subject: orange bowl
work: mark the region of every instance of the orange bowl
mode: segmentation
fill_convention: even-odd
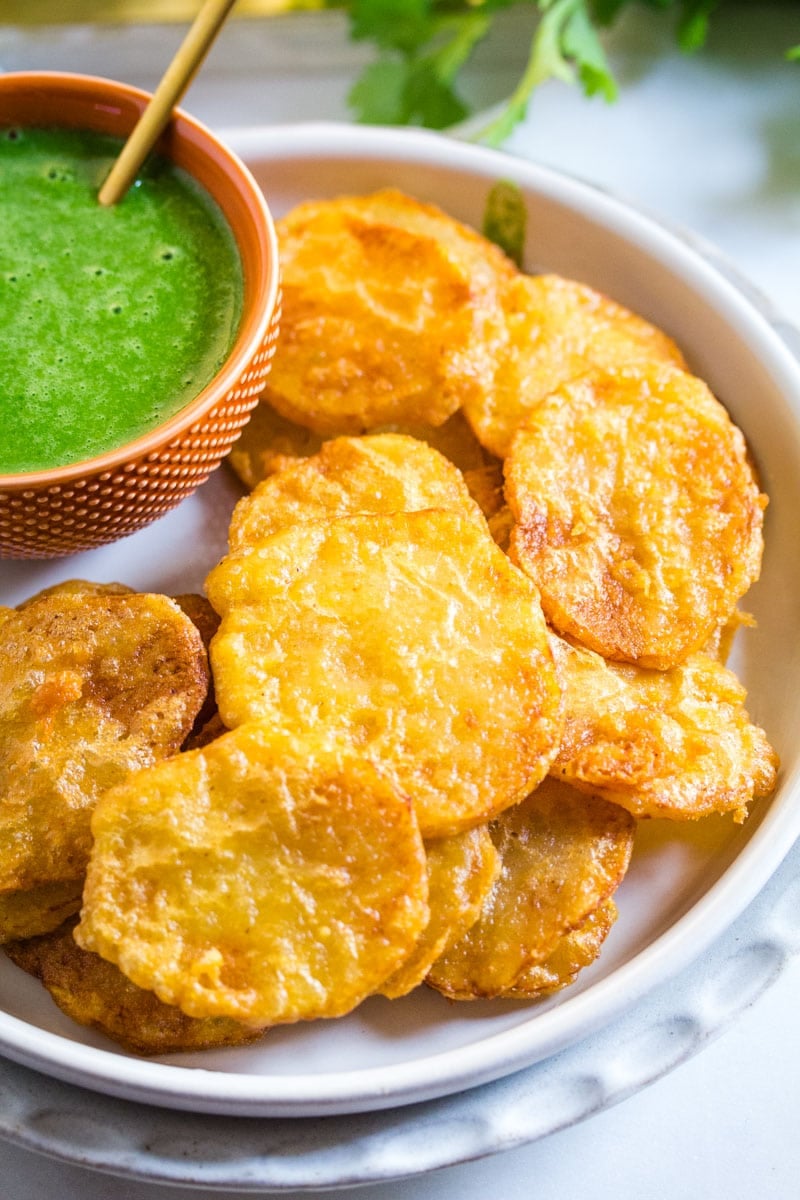
[[[244,164],[203,125],[177,109],[156,149],[195,178],[218,204],[236,239],[243,265],[244,293],[239,333],[223,366],[198,395],[173,416],[134,441],[93,458],[66,466],[0,477],[0,557],[57,557],[109,543],[146,525],[175,506],[199,486],[220,463],[240,433],[264,387],[277,339],[280,299],[277,241],[272,219],[261,192]],[[47,71],[0,74],[0,120],[3,124],[78,128],[126,137],[151,97],[144,92],[113,80]]]

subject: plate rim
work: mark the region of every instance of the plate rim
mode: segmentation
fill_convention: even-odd
[[[359,1113],[396,1108],[473,1089],[518,1069],[552,1057],[574,1042],[575,1022],[581,1022],[582,1035],[599,1031],[706,950],[739,917],[772,876],[800,834],[800,768],[782,782],[782,804],[768,810],[747,843],[706,893],[661,935],[585,992],[566,997],[534,1022],[491,1034],[473,1043],[402,1063],[345,1072],[272,1077],[207,1071],[193,1067],[125,1059],[125,1080],[117,1080],[114,1069],[120,1058],[114,1051],[76,1043],[0,1012],[0,1050],[7,1058],[56,1078],[109,1095],[159,1106],[177,1106],[187,1112],[241,1116],[300,1117]],[[421,152],[434,161],[443,136],[415,130],[376,130],[315,121],[299,125],[251,127],[222,134],[233,148],[252,163],[254,146],[266,139],[286,157],[303,158],[335,129],[337,141],[329,156],[350,158],[354,147],[386,153],[388,143],[402,145],[414,162]],[[514,169],[536,181],[547,181],[558,197],[576,187],[627,221],[632,213],[640,219],[645,234],[681,248],[728,287],[730,302],[746,304],[748,314],[758,313],[784,354],[798,383],[798,361],[776,327],[774,319],[751,293],[747,297],[732,270],[720,270],[721,255],[710,256],[695,240],[601,188],[550,167],[519,158]],[[448,141],[448,153],[471,169],[476,161],[494,178],[513,156],[505,152]],[[435,1082],[420,1083],[420,1065],[436,1065]],[[662,966],[654,978],[649,969],[655,957]]]

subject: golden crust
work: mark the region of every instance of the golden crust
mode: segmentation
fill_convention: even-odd
[[[94,842],[76,941],[117,965],[134,982],[195,1017],[226,1016],[252,1024],[265,1025],[343,1015],[378,988],[412,950],[429,917],[424,847],[409,801],[369,763],[343,748],[285,735],[254,723],[224,735],[202,750],[185,753],[141,773],[105,794],[92,819]]]
[[[521,274],[512,279],[503,294],[507,338],[501,349],[494,387],[483,394],[466,398],[465,412],[480,442],[501,459],[509,453],[513,436],[539,402],[558,387],[593,368],[612,369],[633,360],[645,360],[685,367],[683,356],[673,340],[649,322],[586,285],[552,274],[532,276]]]
[[[480,826],[457,835],[430,840],[425,844],[427,864],[430,919],[409,958],[380,988],[380,993],[389,998],[396,998],[406,994],[423,982],[430,968],[450,942],[458,940],[477,919],[494,882],[499,866],[499,860],[487,826]]]
[[[22,611],[43,598],[67,595],[103,595],[132,594],[134,590],[127,585],[117,582],[102,583],[76,578],[65,580],[41,590],[22,601],[17,607],[17,611]]]
[[[547,620],[560,632],[610,658],[666,670],[705,645],[715,630],[726,621],[760,570],[764,497],[758,491],[741,432],[700,380],[680,370],[654,366],[632,366],[610,374],[587,376],[563,387],[543,401],[515,437],[506,466],[506,495],[516,523],[511,535],[510,556],[538,583]]]
[[[534,965],[522,971],[511,988],[502,993],[505,999],[539,999],[552,994],[575,982],[580,971],[596,960],[604,942],[617,918],[618,913],[614,900],[608,900],[592,913],[583,924],[560,939],[551,955],[542,963]]]
[[[270,476],[236,505],[228,532],[231,552],[243,551],[259,543],[275,532],[290,525],[316,521],[349,514],[406,512],[434,508],[447,508],[471,518],[486,529],[480,510],[470,495],[461,473],[448,459],[425,443],[400,434],[380,434],[357,438],[343,437],[326,442],[318,454],[295,462]]]
[[[81,904],[83,882],[82,878],[41,885],[25,890],[0,893],[0,943],[23,938],[29,938],[52,931],[62,924],[64,920],[78,912]]]
[[[597,654],[554,637],[553,644],[564,691],[565,724],[562,742],[550,773],[579,788],[608,798],[639,817],[693,819],[714,813],[733,812],[741,821],[753,799],[770,794],[775,785],[778,760],[762,729],[751,722],[744,707],[745,691],[735,675],[710,656],[699,652],[671,671],[660,672],[607,661]]]
[[[263,480],[297,460],[318,454],[323,444],[323,439],[306,428],[281,416],[269,403],[269,390],[268,386],[251,418],[229,456],[229,463],[247,488],[251,491]],[[458,410],[442,424],[437,426],[426,423],[407,424],[385,423],[364,431],[371,434],[398,433],[425,442],[450,460],[462,471],[474,470],[487,462],[489,456],[480,444],[462,413]]]
[[[515,268],[489,243],[439,210],[390,189],[370,195],[302,204],[277,223],[282,265],[283,299],[281,333],[270,376],[269,401],[280,414],[322,435],[357,434],[384,423],[442,423],[469,398],[487,390],[493,381],[495,342],[503,335],[498,277],[509,277]]]
[[[560,691],[535,587],[507,559],[476,522],[440,509],[416,513],[349,517],[286,528],[250,551],[225,558],[208,576],[206,592],[223,619],[211,653],[220,713],[227,727],[258,719],[280,729],[340,738],[391,772],[413,801],[425,837],[444,836],[481,823],[524,796],[545,775],[560,738]]]
[[[136,770],[178,750],[190,729],[208,688],[207,657],[197,630],[172,601],[163,596],[131,594],[91,594],[83,591],[44,596],[0,623],[0,820],[3,830],[0,855],[0,891],[26,890],[40,885],[79,878],[85,866],[90,843],[89,818],[100,793]]]
[[[269,385],[265,391],[228,456],[228,462],[245,486],[251,490],[275,471],[281,469],[297,459],[301,459],[318,452],[322,445],[322,438],[307,428],[282,416],[269,402]]]
[[[491,823],[490,830],[500,858],[500,871],[478,920],[457,943],[449,945],[426,977],[433,987],[452,999],[492,998],[507,993],[532,967],[544,963],[556,950],[562,937],[583,925],[590,915],[610,898],[626,872],[632,850],[635,821],[625,810],[598,797],[584,796],[556,780],[548,779],[534,793]]]
[[[164,1004],[152,993],[136,986],[112,964],[78,946],[73,937],[74,921],[69,921],[47,935],[9,944],[5,949],[8,956],[18,967],[40,980],[60,1009],[79,1024],[98,1030],[130,1051],[143,1055],[157,1055],[247,1044],[262,1036],[263,1031],[226,1018],[192,1019],[176,1007]]]

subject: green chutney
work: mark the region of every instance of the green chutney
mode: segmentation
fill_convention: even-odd
[[[0,128],[0,474],[24,473],[78,462],[132,442],[183,408],[217,373],[235,340],[242,310],[243,272],[235,239],[215,201],[184,171],[156,156],[119,204],[104,209],[97,201],[97,191],[122,147],[120,139],[84,130],[27,128]]]

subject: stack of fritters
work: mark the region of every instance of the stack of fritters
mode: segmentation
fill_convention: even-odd
[[[774,786],[778,761],[762,730],[748,720],[741,683],[719,660],[733,630],[747,619],[736,606],[760,570],[764,505],[741,434],[665,333],[579,282],[520,273],[494,246],[432,206],[388,191],[303,205],[279,222],[284,288],[283,327],[267,394],[230,459],[248,489],[230,524],[230,552],[207,577],[211,614],[195,601],[63,592],[0,620],[0,639],[22,647],[36,621],[39,659],[8,651],[9,772],[49,725],[63,729],[64,758],[37,760],[56,780],[86,776],[76,803],[32,778],[3,813],[19,858],[0,900],[6,938],[44,935],[9,947],[13,960],[40,977],[64,1010],[143,1053],[248,1040],[272,1024],[345,1014],[372,993],[398,998],[425,980],[450,998],[537,998],[564,987],[595,959],[617,915],[613,897],[630,861],[637,817],[688,819],[729,811],[738,819]],[[203,627],[213,672],[164,696],[140,696],[127,665],[122,614],[134,607],[144,644],[148,618],[187,631],[201,661]],[[111,641],[75,664],[79,636],[66,623],[92,614]],[[80,924],[55,927],[79,906]],[[58,848],[74,824],[69,852]]]

